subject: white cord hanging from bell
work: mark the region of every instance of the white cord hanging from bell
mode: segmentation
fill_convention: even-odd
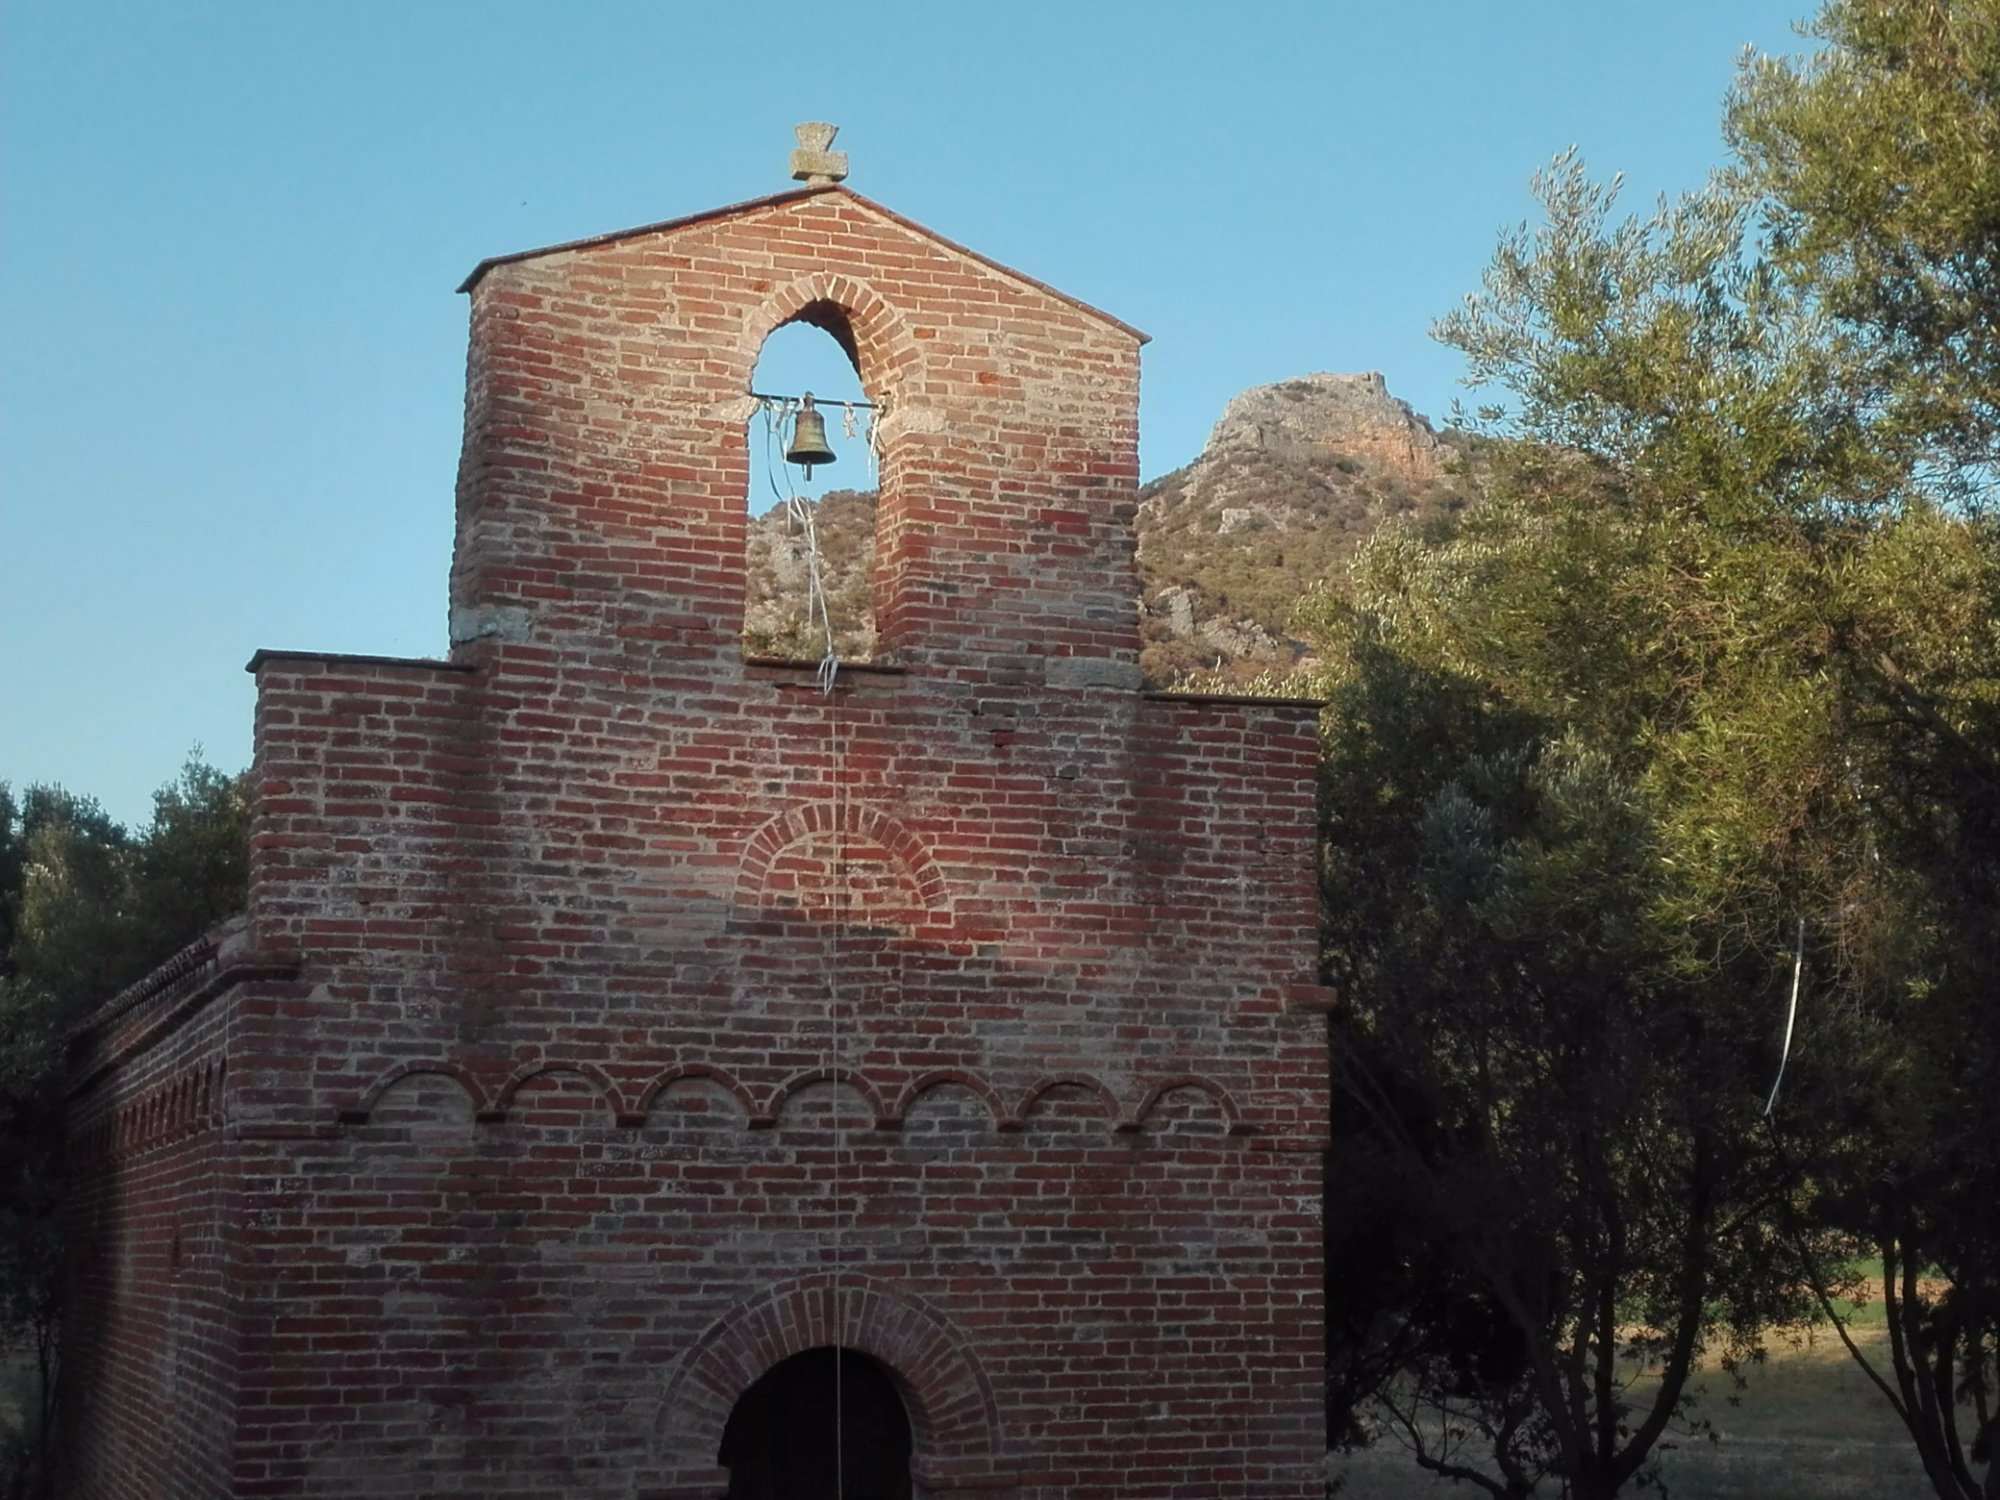
[[[758,404],[765,417],[767,483],[802,537],[807,586],[805,617],[809,630],[816,624],[824,644],[815,680],[823,693],[830,693],[836,684],[840,662],[825,584],[823,556],[818,542],[814,503],[796,490],[782,456],[785,445],[780,431],[788,419],[795,424],[802,403],[759,396]],[[777,475],[785,473],[784,487],[780,489]]]
[[[771,488],[802,536],[808,591],[806,616],[809,627],[816,619],[825,647],[815,678],[823,695],[832,696],[840,665],[827,594],[813,502],[798,493],[782,456],[781,429],[788,419],[794,424],[802,403],[759,397],[757,402],[765,417],[767,475]],[[833,1149],[830,1186],[833,1209],[832,1254],[832,1298],[839,1325],[834,1330],[834,1493],[837,1500],[845,1497],[845,1429],[844,1372],[846,1307],[842,1293],[845,1236],[841,1202],[845,1132],[842,1112],[836,1101],[833,1119]],[[837,717],[830,717],[835,811],[835,935],[847,914],[848,876],[845,849],[847,822],[844,746]],[[837,952],[824,968],[828,1002],[830,1076],[847,1082]],[[853,406],[842,402],[846,432],[853,437],[855,418]],[[872,419],[868,425],[872,460],[874,444]],[[780,489],[776,475],[786,471],[784,487]]]

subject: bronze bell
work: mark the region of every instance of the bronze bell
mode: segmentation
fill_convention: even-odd
[[[828,445],[824,419],[815,407],[813,395],[809,392],[802,397],[801,408],[796,416],[792,438],[786,454],[787,461],[802,466],[806,479],[810,480],[814,465],[832,463],[836,457]]]

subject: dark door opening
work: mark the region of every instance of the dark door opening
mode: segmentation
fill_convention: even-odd
[[[740,1397],[726,1426],[718,1459],[730,1472],[729,1500],[910,1500],[911,1429],[903,1404],[886,1369],[871,1357],[849,1350],[823,1346],[797,1355],[773,1367]]]

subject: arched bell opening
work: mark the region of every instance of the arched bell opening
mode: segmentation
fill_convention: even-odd
[[[730,1472],[727,1500],[912,1500],[910,1419],[892,1374],[877,1360],[851,1349],[827,1345],[801,1352],[777,1364],[745,1391],[731,1411],[716,1461]]]
[[[743,643],[746,655],[820,662],[830,650],[842,661],[869,661],[875,646],[874,589],[877,482],[871,433],[878,413],[862,387],[855,335],[845,310],[829,300],[810,302],[770,333],[760,350],[750,385],[759,402],[751,414],[748,435],[750,485]]]

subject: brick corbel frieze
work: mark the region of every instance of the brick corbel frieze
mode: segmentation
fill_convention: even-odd
[[[505,1122],[513,1096],[533,1078],[569,1074],[583,1079],[602,1101],[609,1124],[640,1129],[669,1085],[688,1078],[710,1082],[742,1109],[745,1129],[770,1130],[780,1125],[787,1102],[805,1088],[826,1082],[849,1088],[860,1098],[873,1130],[900,1131],[909,1110],[927,1093],[946,1086],[966,1089],[987,1109],[995,1132],[1013,1134],[1029,1128],[1036,1102],[1055,1089],[1079,1089],[1095,1100],[1106,1130],[1120,1136],[1144,1136],[1157,1106],[1170,1094],[1189,1090],[1207,1098],[1226,1136],[1247,1137],[1264,1134],[1221,1083],[1197,1074],[1179,1073],[1140,1083],[1126,1103],[1101,1079],[1084,1074],[1053,1074],[1030,1083],[1011,1104],[999,1089],[977,1074],[960,1068],[928,1072],[895,1088],[847,1067],[814,1067],[789,1077],[761,1098],[724,1068],[694,1059],[675,1062],[640,1084],[621,1087],[606,1068],[594,1062],[549,1058],[518,1065],[503,1080],[487,1082],[474,1067],[444,1057],[400,1061],[334,1114],[336,1127],[367,1125],[377,1101],[398,1082],[413,1075],[439,1075],[455,1081],[466,1096],[474,1119],[487,1125]]]
[[[77,1024],[67,1035],[70,1064],[69,1098],[77,1097],[124,1063],[152,1049],[217,999],[246,982],[295,979],[300,969],[296,956],[254,950],[247,942],[247,923],[239,918],[214,930],[187,946]]]

